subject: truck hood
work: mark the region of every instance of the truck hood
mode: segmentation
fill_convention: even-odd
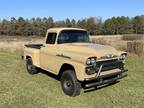
[[[110,46],[97,44],[89,43],[71,43],[67,44],[63,44],[61,45],[63,48],[62,47],[63,51],[62,50],[63,54],[72,58],[81,59],[86,59],[90,57],[97,57],[99,59],[103,58],[101,57],[110,56],[108,55],[113,56],[121,56],[119,55],[123,52],[118,51],[114,48]],[[80,58],[77,58],[78,57]]]

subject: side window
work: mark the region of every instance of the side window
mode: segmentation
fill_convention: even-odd
[[[46,44],[54,44],[55,43],[57,34],[55,33],[48,33],[47,39],[46,40]]]

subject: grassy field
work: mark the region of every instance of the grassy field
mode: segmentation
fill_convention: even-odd
[[[140,57],[142,58],[131,56],[133,57],[128,57],[127,62],[127,67],[129,70],[129,76],[126,78],[120,81],[119,83],[92,91],[86,92],[86,90],[82,90],[81,95],[77,97],[71,97],[64,95],[64,94],[61,89],[60,82],[49,76],[45,74],[40,73],[36,75],[32,75],[34,76],[28,74],[25,68],[25,62],[20,59],[20,55],[22,55],[18,52],[9,53],[11,52],[0,51],[0,108],[65,108],[119,108],[142,108],[144,105],[144,58]]]

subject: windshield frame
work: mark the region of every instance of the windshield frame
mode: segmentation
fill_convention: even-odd
[[[60,32],[59,33],[57,40],[57,44],[62,44],[75,43],[90,43],[90,40],[88,32],[84,30],[77,30],[73,29],[71,30],[63,30]],[[68,31],[72,32],[70,31],[75,32],[73,31],[81,32],[85,32],[87,35],[87,41],[81,41],[77,42],[79,41],[73,42],[67,42],[59,43],[59,38],[61,34],[61,33],[66,32],[70,32]]]

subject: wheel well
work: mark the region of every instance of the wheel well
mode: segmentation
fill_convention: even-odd
[[[75,73],[75,70],[73,66],[69,64],[66,64],[66,63],[62,65],[58,75],[59,79],[60,78],[63,72],[67,70],[73,70]]]

